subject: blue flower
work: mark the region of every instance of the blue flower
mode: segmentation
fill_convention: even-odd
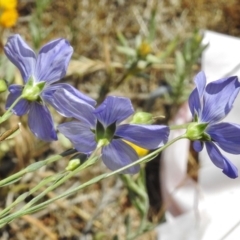
[[[194,121],[198,123],[202,132],[201,137],[196,138],[193,144],[194,149],[199,153],[203,148],[203,142],[205,145],[209,156],[212,161],[218,168],[222,169],[224,174],[231,178],[235,178],[238,177],[238,169],[219,151],[218,147],[227,152],[233,154],[240,154],[240,125],[231,123],[219,122],[231,111],[234,102],[240,90],[240,84],[237,77],[235,76],[218,80],[210,83],[206,85],[206,75],[201,71],[195,78],[196,87],[191,94],[189,98],[189,105]]]
[[[129,99],[121,97],[108,96],[99,107],[95,109],[92,107],[83,103],[79,103],[79,101],[76,97],[72,96],[71,105],[65,100],[70,94],[64,90],[59,90],[54,94],[66,97],[61,99],[61,103],[67,105],[72,113],[73,117],[81,121],[75,121],[64,123],[58,126],[59,131],[69,139],[70,139],[76,149],[80,152],[88,154],[92,153],[97,147],[100,142],[104,143],[102,149],[102,160],[107,167],[112,170],[116,170],[137,160],[138,156],[134,149],[127,144],[124,140],[128,141],[146,149],[155,149],[161,147],[167,142],[169,134],[169,130],[168,126],[152,125],[124,124],[119,124],[133,114],[134,111],[131,103]],[[139,166],[134,166],[124,171],[123,173],[129,173],[133,174],[139,171]]]
[[[22,96],[22,98],[12,110],[14,114],[21,116],[28,113],[29,114],[28,123],[29,127],[35,136],[43,140],[48,141],[57,140],[56,132],[54,128],[54,124],[50,113],[45,103],[47,103],[53,106],[58,112],[64,116],[69,116],[68,110],[63,106],[58,104],[58,99],[55,98],[54,92],[59,89],[66,89],[77,97],[90,104],[95,106],[95,101],[81,93],[70,85],[65,83],[53,84],[65,76],[66,72],[73,50],[68,41],[64,39],[57,39],[48,43],[40,49],[38,56],[36,56],[32,49],[24,42],[18,34],[10,36],[4,48],[5,53],[11,62],[20,70],[25,86],[13,84],[9,88],[10,93],[7,99],[6,108],[8,109],[18,97]]]

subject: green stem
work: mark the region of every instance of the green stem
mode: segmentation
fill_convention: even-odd
[[[0,181],[0,187],[2,187],[8,185],[17,181],[20,180],[20,179],[23,175],[27,173],[26,168],[22,170],[4,179]]]
[[[18,211],[3,218],[1,218],[0,223],[0,227],[4,226],[7,223],[17,218],[26,214],[29,210],[30,209],[35,208],[33,207],[31,208],[32,205],[37,202],[49,192],[53,190],[72,177],[78,173],[82,170],[86,168],[95,163],[95,161],[99,158],[93,156],[85,162],[73,171],[68,173],[67,172],[65,176],[61,173],[57,179],[56,177],[55,183],[47,188],[40,194],[34,198],[29,202],[22,208]]]
[[[130,68],[128,68],[118,81],[115,83],[114,88],[118,88],[129,76],[134,75],[135,70],[137,69],[137,64],[138,66],[139,59],[135,60],[131,65]]]
[[[37,202],[49,192],[51,191],[60,185],[71,177],[73,176],[73,172],[75,174],[78,169],[78,168],[76,169],[72,172],[71,172],[64,176],[64,174],[62,177],[62,172],[59,177],[60,178],[57,178],[54,184],[48,187],[38,195],[35,197],[22,208],[21,211],[23,211],[29,208],[35,203]]]
[[[49,164],[58,160],[64,157],[72,154],[77,151],[74,149],[72,150],[64,151],[64,152],[58,155],[53,156],[45,160],[39,161],[32,164],[27,167],[19,172],[16,173],[0,181],[0,187],[2,187],[8,185],[17,181],[21,179],[22,176],[29,172],[35,171],[36,170],[40,168],[45,165]]]
[[[59,174],[44,178],[44,179],[29,191],[22,194],[13,202],[8,206],[1,211],[0,214],[0,218],[2,218],[8,214],[10,210],[23,200],[30,195],[31,195],[45,185],[51,182],[56,181],[64,174],[60,173]]]
[[[113,172],[109,173],[107,177],[109,177],[122,172],[123,171],[131,167],[146,161],[150,158],[152,158],[156,156],[156,155],[164,150],[171,145],[177,141],[181,139],[186,138],[185,134],[180,136],[170,141],[162,147],[156,150],[144,157],[132,163],[117,170]]]
[[[124,182],[125,186],[131,190],[132,191],[138,194],[140,198],[141,197],[143,199],[147,198],[146,197],[145,192],[143,192],[142,188],[139,187],[137,183],[132,180],[131,176],[127,175],[120,175],[121,180]]]
[[[112,176],[122,172],[123,171],[131,167],[141,163],[149,161],[149,159],[154,157],[159,153],[164,150],[172,144],[181,139],[186,138],[186,136],[182,135],[170,141],[165,145],[146,156],[134,162],[115,171],[108,173],[103,174],[92,179],[75,188],[67,190],[67,191],[57,196],[37,205],[31,207],[25,210],[21,209],[19,211],[12,214],[0,220],[0,227],[4,226],[7,223],[15,219],[24,215],[32,213],[40,210],[44,208],[50,204],[51,203],[59,199],[66,197],[75,193],[80,190],[101,180]],[[74,170],[70,176],[72,176],[79,171],[79,168],[84,165],[88,165],[89,160],[85,162],[85,163],[78,168]],[[65,177],[65,181],[69,178],[68,175]],[[64,181],[60,180],[62,184],[62,182]]]
[[[66,173],[66,175],[62,177],[60,175],[60,178],[56,180],[54,184],[45,189],[42,193],[38,195],[25,205],[21,210],[25,210],[29,208],[34,204],[40,200],[42,198],[48,193],[64,183],[69,179],[78,173],[82,170],[91,165],[95,162],[93,157],[86,162],[84,162],[89,164],[83,164],[79,166],[79,167],[74,170],[70,172]],[[88,163],[91,162],[91,164]]]
[[[19,96],[8,109],[3,115],[0,119],[0,124],[8,119],[12,114],[12,113],[11,111],[22,98],[22,96]]]
[[[169,126],[170,130],[174,130],[183,129],[187,129],[187,128],[189,124],[190,123],[186,123],[188,124],[176,125]]]
[[[126,78],[130,75],[130,71],[126,71],[128,72],[125,72],[117,82],[115,85],[115,88],[117,88],[126,80],[124,79],[128,79]]]
[[[47,188],[40,194],[34,198],[20,210],[24,210],[28,208],[37,202],[49,192],[53,190],[59,186],[64,183],[69,179],[84,169],[90,166],[96,162],[98,158],[99,157],[95,156],[97,152],[101,146],[98,146],[91,155],[88,160],[72,171],[67,173],[67,175],[59,178],[55,183]]]
[[[142,234],[146,231],[147,221],[147,216],[145,213],[144,215],[141,219],[141,222],[139,227],[138,228],[137,232],[133,234],[128,237],[128,240],[132,240],[137,238],[136,237]]]

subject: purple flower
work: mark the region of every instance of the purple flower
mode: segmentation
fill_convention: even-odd
[[[126,98],[109,96],[105,100],[97,109],[83,103],[79,103],[79,101],[76,97],[72,96],[71,105],[68,106],[74,117],[81,121],[75,121],[64,123],[58,126],[60,132],[70,139],[76,149],[80,152],[89,154],[95,150],[99,143],[104,143],[102,149],[102,160],[109,169],[116,170],[137,160],[138,156],[134,149],[127,144],[124,140],[128,141],[146,149],[155,149],[162,146],[168,141],[169,129],[167,126],[151,125],[125,124],[119,124],[133,114],[134,111],[130,100]],[[65,100],[69,94],[66,90],[60,90],[54,94],[66,97],[61,99],[61,103],[68,105],[68,104]],[[129,173],[133,174],[139,171],[139,166],[134,166],[124,171],[123,173]]]
[[[226,157],[222,155],[218,148],[219,147],[229,153],[236,154],[240,154],[240,125],[224,122],[220,122],[231,110],[240,89],[240,84],[237,77],[235,76],[218,80],[210,83],[206,87],[206,75],[201,71],[195,78],[196,87],[191,94],[189,98],[189,105],[194,121],[200,124],[194,129],[200,132],[200,137],[194,138],[196,139],[190,137],[191,140],[196,140],[193,144],[194,149],[198,152],[203,149],[203,142],[205,144],[209,157],[216,166],[223,170],[223,173],[232,178],[238,177],[238,170]],[[190,132],[188,128],[188,132]]]
[[[58,99],[55,98],[54,92],[59,89],[66,89],[77,97],[90,104],[95,106],[95,101],[75,89],[70,84],[63,83],[53,84],[65,76],[66,72],[73,50],[68,41],[64,39],[57,39],[48,43],[42,47],[37,57],[31,48],[24,42],[18,34],[10,36],[4,48],[5,53],[11,62],[20,70],[25,86],[13,84],[9,88],[10,93],[7,99],[6,108],[8,109],[18,97],[22,96],[23,97],[12,110],[14,114],[21,116],[28,113],[29,114],[28,123],[29,127],[34,134],[34,135],[43,140],[48,141],[57,140],[56,132],[54,128],[54,124],[50,113],[45,103],[47,103],[53,106],[58,112],[64,116],[69,116],[68,110],[63,106],[58,104]]]

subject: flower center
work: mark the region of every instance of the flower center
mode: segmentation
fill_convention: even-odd
[[[97,142],[105,140],[104,141],[104,145],[108,145],[110,143],[114,136],[116,128],[116,124],[115,122],[111,124],[105,128],[104,128],[103,124],[99,121],[97,121],[95,136],[96,136],[96,140]]]
[[[40,99],[40,94],[42,91],[45,85],[45,82],[42,81],[42,82],[35,83],[33,77],[31,77],[25,86],[23,90],[22,97],[23,98],[29,101],[36,101]]]

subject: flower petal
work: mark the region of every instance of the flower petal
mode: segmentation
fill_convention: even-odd
[[[206,84],[206,77],[204,72],[202,71],[195,76],[195,80],[194,81],[196,85],[196,87],[190,95],[189,97],[188,104],[189,102],[189,107],[193,117],[196,113],[199,117],[200,116],[201,108],[202,108],[201,104],[201,100],[203,95]]]
[[[224,160],[222,155],[216,146],[211,142],[205,142],[205,143],[207,150],[209,156],[214,164],[218,167],[222,169],[225,169],[226,165],[226,164]]]
[[[134,149],[130,147],[130,146],[119,139],[115,140],[112,140],[110,144],[102,148],[102,159],[105,165],[111,170],[117,170],[137,160],[138,158],[137,154]],[[121,172],[122,173],[126,173],[133,174],[137,173],[140,169],[140,168],[139,164],[135,166],[131,167]]]
[[[13,85],[10,86],[9,89],[10,94],[8,96],[6,102],[6,109],[8,109],[22,93],[23,87],[23,86],[13,84]],[[30,103],[24,99],[22,99],[14,106],[16,107],[13,107],[12,111],[15,115],[20,116],[21,116],[27,113],[30,107]]]
[[[231,110],[236,97],[240,89],[240,84],[237,77],[233,76],[228,78],[218,80],[210,83],[206,86],[203,98],[203,107],[201,119],[202,122],[217,122],[224,118],[230,111]]]
[[[201,110],[201,104],[199,94],[197,88],[195,88],[190,95],[188,101],[189,106],[192,116],[194,117],[196,113],[199,117]]]
[[[202,151],[203,147],[203,143],[200,141],[194,141],[193,144],[193,149],[197,152],[198,152]]]
[[[134,111],[131,103],[130,99],[122,97],[108,96],[104,101],[94,112],[95,115],[100,122],[105,125],[105,127],[109,126],[111,124],[116,122],[117,124],[132,115]]]
[[[236,154],[240,154],[240,125],[236,124],[228,123],[222,122],[224,123],[220,123],[212,125],[211,125],[207,128],[207,132],[211,137],[214,142],[221,148],[225,151],[229,153]]]
[[[89,126],[81,122],[75,121],[71,121],[73,122],[69,122],[61,124],[57,127],[60,132],[71,141],[76,149],[80,152],[88,154],[89,153],[95,150],[97,146],[97,144],[95,140],[95,136],[92,131],[91,131]]]
[[[237,178],[238,176],[238,170],[235,165],[232,164],[228,159],[224,157],[226,162],[227,167],[225,167],[227,168],[223,170],[223,173],[227,175],[229,177],[233,179]]]
[[[94,106],[96,105],[96,101],[90,97],[84,94],[75,88],[71,85],[66,83],[57,83],[59,84],[54,84],[50,86],[46,87],[42,93],[44,94],[42,95],[50,95],[51,98],[52,96],[52,94],[56,91],[62,89],[64,89],[72,94],[78,98],[81,99],[87,103],[92,106]]]
[[[66,117],[73,117],[81,121],[87,122],[92,128],[95,127],[96,123],[96,119],[93,113],[94,109],[94,107],[93,107],[81,99],[77,97],[71,93],[62,88],[54,92],[50,87],[50,92],[48,89],[44,92],[43,99],[51,105],[61,114]]]
[[[227,175],[228,177],[233,178],[237,178],[238,176],[238,171],[236,167],[225,157],[221,154],[217,147],[211,142],[207,142],[205,143],[206,145],[207,151],[209,155],[210,158],[215,165],[223,170],[223,173]]]
[[[154,149],[163,146],[168,140],[169,133],[169,129],[167,126],[153,125],[146,125],[128,124],[124,124],[118,126],[115,133],[115,136],[120,137],[137,145],[147,149]]]
[[[73,52],[73,49],[67,40],[63,39],[58,39],[48,43],[40,49],[39,54],[37,58],[37,60],[35,72],[36,79],[39,81],[45,81],[50,84],[59,80],[65,76],[68,65]]]
[[[56,132],[54,128],[54,124],[50,113],[47,107],[37,102],[32,102],[31,105],[29,113],[28,122],[29,127],[35,136],[42,140],[47,141],[52,141],[57,140],[57,137]]]
[[[4,51],[7,56],[12,63],[20,70],[22,77],[25,83],[27,82],[29,78],[33,75],[36,63],[36,56],[32,49],[28,46],[18,34],[16,34],[10,37],[9,36],[7,43],[4,47]]]
[[[41,94],[42,98],[48,103],[54,107],[59,113],[66,117],[71,117],[71,113],[69,112],[69,108],[71,104],[71,98],[76,99],[72,101],[81,103],[81,102],[86,104],[84,105],[86,105],[90,104],[91,111],[93,111],[93,107],[92,109],[91,106],[94,106],[96,103],[96,101],[84,94],[79,91],[70,85],[68,84],[62,83],[58,83],[60,84],[54,84],[50,86],[45,87],[45,88]],[[61,102],[64,100],[65,102],[66,103]],[[81,115],[82,113],[78,114]]]
[[[202,98],[203,94],[204,94],[204,90],[206,85],[206,77],[204,72],[202,71],[200,71],[195,77],[194,81],[196,85],[200,98]]]

